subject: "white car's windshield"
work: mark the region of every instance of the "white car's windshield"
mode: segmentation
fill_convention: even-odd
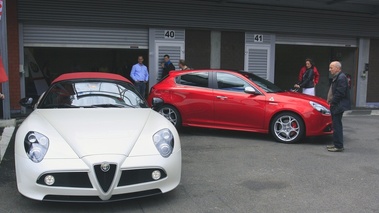
[[[42,98],[37,108],[78,108],[84,107],[88,108],[101,107],[113,107],[144,108],[148,107],[144,99],[137,92],[132,84],[124,82],[106,81],[95,80],[87,81],[77,81],[65,81],[56,83],[49,88]]]

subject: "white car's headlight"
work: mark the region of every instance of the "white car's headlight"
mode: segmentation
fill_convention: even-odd
[[[157,132],[153,135],[153,141],[157,149],[162,156],[166,158],[170,156],[172,153],[174,145],[174,138],[172,133],[169,129],[165,128],[167,129],[163,129]]]
[[[31,160],[36,163],[37,163],[41,162],[46,154],[47,151],[49,146],[49,139],[44,135],[40,133],[32,131],[29,131],[25,137],[24,141],[24,145],[26,153],[30,160]]]
[[[316,103],[316,102],[311,101],[309,102],[312,107],[323,114],[330,114],[330,110],[320,104]]]

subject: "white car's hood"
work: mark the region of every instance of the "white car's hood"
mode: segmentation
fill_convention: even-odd
[[[127,156],[129,154],[137,140],[149,117],[151,109],[128,109],[100,108],[90,109],[62,109],[40,110],[39,109],[38,114],[51,124],[77,155],[81,158],[86,156],[102,154],[118,154]],[[49,142],[54,144],[54,141]]]

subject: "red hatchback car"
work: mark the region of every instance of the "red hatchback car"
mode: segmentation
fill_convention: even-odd
[[[153,102],[163,102],[156,110],[172,122],[176,127],[187,126],[266,133],[270,133],[278,142],[287,143],[295,143],[307,136],[315,136],[332,134],[332,125],[329,107],[326,101],[322,98],[289,91],[285,91],[268,81],[251,73],[244,71],[222,70],[196,70],[174,71],[151,88],[148,98],[148,102],[151,106]]]

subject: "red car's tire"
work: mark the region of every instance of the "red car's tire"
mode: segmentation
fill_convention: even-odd
[[[174,107],[170,105],[164,105],[160,107],[158,107],[160,108],[156,111],[165,117],[167,119],[178,129],[180,128],[182,123],[181,116],[178,110]]]
[[[300,116],[294,113],[288,112],[284,112],[275,116],[270,124],[270,131],[275,139],[277,141],[283,143],[296,143],[303,139],[303,138],[305,134],[305,126],[303,121]]]

